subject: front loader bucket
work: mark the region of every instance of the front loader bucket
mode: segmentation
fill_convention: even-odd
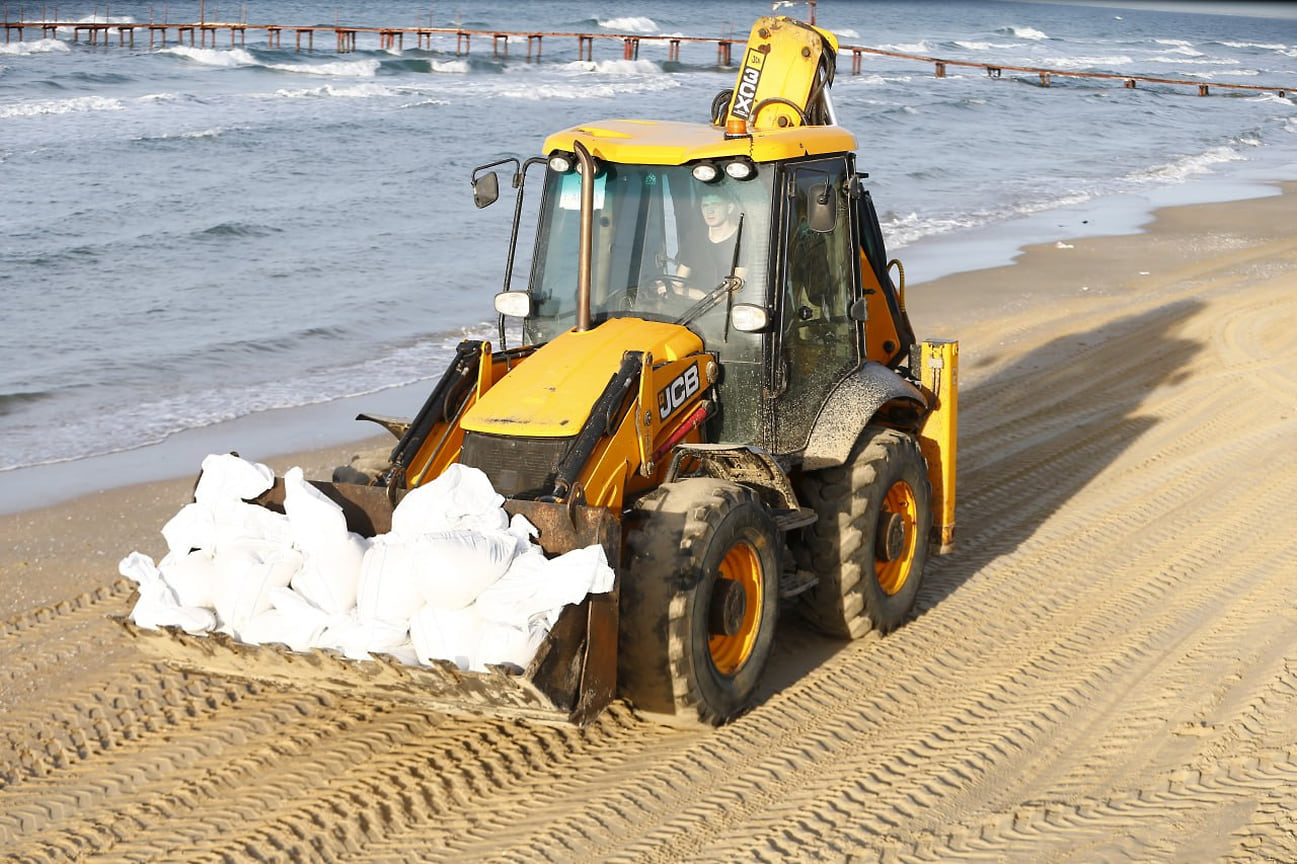
[[[465,672],[446,660],[427,666],[408,665],[386,655],[358,662],[326,648],[300,653],[280,644],[248,645],[221,634],[192,635],[174,627],[146,629],[125,618],[116,619],[146,651],[173,667],[304,689],[325,690],[343,696],[414,704],[454,715],[516,717],[545,722],[585,724],[596,717],[616,694],[619,579],[610,593],[588,596],[582,603],[567,606],[525,670],[495,665],[486,673]],[[615,569],[620,559],[620,526],[614,513],[602,508],[506,499],[505,508],[511,515],[521,513],[538,528],[540,545],[550,556],[599,543]],[[393,509],[385,488],[316,482],[312,483],[342,507],[350,530],[367,537],[389,531]],[[284,496],[283,480],[277,478],[274,487],[252,502],[282,512]]]

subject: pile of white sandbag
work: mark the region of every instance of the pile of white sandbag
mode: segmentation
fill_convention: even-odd
[[[601,545],[593,545],[548,560],[533,540],[537,529],[521,515],[510,520],[484,472],[455,464],[433,481],[409,492],[393,512],[391,532],[368,539],[347,530],[341,508],[306,481],[299,467],[285,474],[285,515],[246,502],[270,488],[274,478],[269,468],[227,454],[205,458],[192,503],[185,506],[161,529],[169,551],[159,563],[136,551],[120,562],[120,573],[139,584],[139,599],[130,617],[143,627],[178,626],[189,632],[221,631],[244,643],[283,643],[295,649],[332,648],[358,660],[384,652],[411,664],[448,659],[467,671],[483,671],[488,664],[512,664],[525,669],[565,605],[612,590],[613,574]]]

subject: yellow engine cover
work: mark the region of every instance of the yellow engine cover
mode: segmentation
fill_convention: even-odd
[[[546,344],[500,379],[464,414],[461,424],[465,430],[496,435],[540,437],[569,437],[577,434],[628,350],[650,352],[656,361],[672,361],[702,352],[702,341],[684,326],[629,318],[613,318],[585,332],[567,331]]]

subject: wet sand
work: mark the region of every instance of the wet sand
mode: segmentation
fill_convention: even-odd
[[[1011,267],[963,273],[908,288],[908,306],[919,335],[960,339],[962,356],[958,550],[929,566],[915,619],[891,635],[842,644],[819,638],[786,615],[759,705],[732,725],[707,734],[657,728],[619,704],[585,730],[445,718],[435,713],[176,674],[147,660],[104,616],[127,609],[115,562],[131,550],[161,553],[160,527],[187,499],[193,476],[108,491],[0,520],[0,737],[0,848],[17,860],[345,860],[928,861],[1297,861],[1297,613],[1290,588],[1297,566],[1297,246],[1297,183],[1272,197],[1161,210],[1143,234],[1059,240],[1027,249]],[[323,478],[361,445],[262,461]]]

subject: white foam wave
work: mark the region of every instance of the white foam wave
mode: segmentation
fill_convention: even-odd
[[[442,61],[430,60],[431,71],[435,73],[450,74],[468,74],[470,71],[470,66],[467,60]]]
[[[56,39],[42,39],[32,42],[16,42],[0,45],[0,54],[5,54],[19,56],[25,56],[44,53],[68,53],[72,49],[65,43]]]
[[[369,83],[346,86],[323,85],[315,88],[291,89],[277,89],[271,98],[305,99],[310,98],[343,98],[358,99],[393,96],[397,92],[384,85]]]
[[[398,106],[402,109],[444,106],[451,104],[448,101],[434,98],[429,98],[415,102],[405,103]]]
[[[125,107],[119,99],[96,96],[86,96],[57,100],[45,100],[21,103],[0,107],[0,119],[99,111],[110,111],[121,110]]]
[[[221,49],[198,48],[180,45],[168,48],[160,49],[158,53],[175,55],[202,65],[225,68],[231,68],[251,66],[259,64],[256,58],[245,49],[237,48],[225,50]]]
[[[1181,53],[1190,56],[1203,56],[1203,52],[1197,50],[1192,47],[1192,43],[1185,40],[1173,39],[1163,39],[1159,38],[1153,40],[1155,44],[1163,45],[1172,47],[1174,53]]]
[[[598,19],[597,23],[600,28],[617,32],[636,33],[656,33],[659,29],[657,23],[650,18],[643,16],[623,16],[609,19]]]
[[[1164,164],[1128,174],[1125,179],[1135,183],[1181,183],[1194,176],[1212,173],[1212,166],[1228,162],[1245,161],[1245,157],[1231,147],[1222,146],[1210,149],[1201,153],[1184,156]]]
[[[660,74],[664,71],[659,64],[650,60],[620,60],[588,61],[572,61],[558,66],[560,70],[579,73],[594,73],[606,75],[629,76],[651,76]]]
[[[1017,38],[1035,41],[1042,41],[1050,38],[1047,34],[1037,29],[1027,26],[1010,26],[1001,31]]]
[[[1135,62],[1129,55],[1108,55],[1106,56],[1048,57],[1042,59],[1042,65],[1059,69],[1090,69],[1096,67],[1108,68],[1131,65]]]
[[[601,99],[628,93],[652,92],[676,88],[682,86],[667,75],[655,79],[576,86],[570,85],[544,85],[501,89],[498,94],[503,97],[522,99],[531,101]]]
[[[213,128],[176,133],[167,133],[156,135],[139,136],[133,140],[140,141],[194,140],[218,137],[226,131],[226,127],[211,127]]]
[[[266,68],[281,71],[294,73],[338,77],[374,77],[381,66],[380,61],[373,59],[313,63],[266,64]]]
[[[30,466],[58,463],[136,449],[161,442],[183,431],[202,428],[271,410],[298,408],[372,394],[429,380],[454,356],[455,347],[464,339],[495,339],[495,322],[485,322],[454,333],[426,339],[413,345],[391,347],[371,359],[343,367],[333,367],[260,385],[251,390],[214,383],[210,389],[192,388],[180,395],[160,395],[150,400],[124,400],[100,411],[87,412],[82,423],[12,432],[0,457],[0,472]],[[434,370],[432,375],[418,370]]]
[[[1061,194],[1054,198],[1035,201],[1022,201],[1011,207],[999,209],[981,209],[964,213],[941,215],[927,214],[921,217],[914,212],[903,215],[893,213],[880,220],[890,250],[897,250],[922,239],[997,223],[1016,218],[1079,205],[1091,200],[1096,196],[1092,192],[1074,191]]]
[[[1266,92],[1244,97],[1247,101],[1260,102],[1279,102],[1291,106],[1294,101],[1292,97],[1286,95],[1281,97],[1277,92]],[[1297,118],[1290,118],[1289,122],[1293,124],[1293,128],[1297,128],[1297,123],[1293,123]]]
[[[1250,42],[1228,41],[1223,41],[1219,43],[1227,47],[1244,49],[1249,48],[1283,52],[1289,50],[1289,46],[1282,43],[1262,43]]]
[[[860,33],[853,28],[837,28],[832,31],[839,40],[846,39],[860,39]]]
[[[980,41],[964,40],[954,40],[955,45],[966,50],[977,51],[1005,50],[1019,47],[1011,44]]]
[[[1180,73],[1187,77],[1208,80],[1214,80],[1222,78],[1255,77],[1259,75],[1258,70],[1244,69],[1230,69],[1232,70],[1208,71],[1187,71]]]
[[[902,43],[884,44],[877,47],[883,50],[901,53],[916,54],[927,54],[930,50],[925,41],[920,41],[916,43]]]
[[[1180,66],[1195,65],[1237,65],[1237,61],[1230,58],[1215,58],[1199,55],[1192,57],[1187,57],[1179,55],[1154,55],[1148,58],[1146,62],[1175,64]]]
[[[84,24],[127,24],[136,23],[135,18],[131,16],[109,16],[105,15],[91,14],[78,19],[75,23]]]

